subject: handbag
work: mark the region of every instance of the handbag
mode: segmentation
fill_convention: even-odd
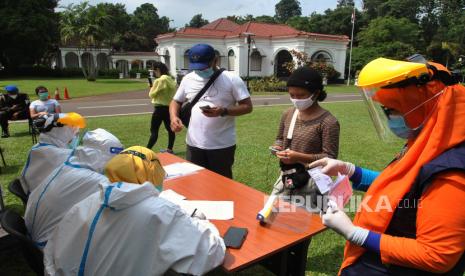
[[[300,163],[289,164],[285,164],[280,161],[280,166],[282,173],[282,181],[285,188],[292,190],[301,188],[305,186],[308,182],[310,178],[309,174],[306,169],[304,165]],[[296,109],[293,114],[288,132],[286,137],[288,141],[292,140],[294,130],[297,118],[299,111]]]
[[[189,102],[185,102],[181,107],[179,115],[179,117],[185,127],[188,127],[190,121],[192,108],[205,93],[208,89],[219,76],[219,75],[226,69],[222,68],[218,70],[214,72],[214,73],[209,80],[205,85],[197,94],[193,100]]]

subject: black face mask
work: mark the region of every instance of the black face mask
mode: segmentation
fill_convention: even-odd
[[[299,163],[291,164],[285,164],[280,161],[280,165],[282,172],[282,181],[285,188],[293,190],[303,187],[308,183],[310,177],[304,165]]]

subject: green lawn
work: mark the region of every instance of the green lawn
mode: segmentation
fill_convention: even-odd
[[[61,97],[63,98],[64,88],[67,87],[70,97],[74,98],[79,97],[92,96],[112,93],[134,91],[136,90],[147,89],[147,83],[145,79],[136,80],[126,79],[99,79],[93,82],[90,82],[84,79],[72,78],[73,79],[51,78],[33,78],[29,79],[0,79],[0,88],[2,91],[4,86],[11,84],[17,85],[20,91],[28,93],[31,97],[31,99],[36,99],[35,88],[40,85],[47,87],[52,97],[55,90],[57,87],[59,89]]]
[[[288,107],[257,107],[252,114],[240,117],[237,121],[237,143],[236,162],[234,168],[234,178],[238,181],[267,193],[271,191],[272,185],[278,174],[278,165],[276,159],[269,154],[268,147],[274,142],[281,113]],[[359,165],[376,170],[380,170],[390,161],[402,144],[400,140],[388,144],[378,141],[364,104],[356,101],[355,103],[328,103],[322,105],[331,111],[338,119],[341,126],[340,159],[351,161]],[[6,190],[7,183],[19,174],[27,156],[27,152],[31,145],[30,136],[27,135],[27,124],[12,124],[11,131],[13,137],[6,139],[0,139],[0,145],[3,149],[8,165],[5,171],[1,176],[1,182],[4,192],[7,206],[22,211],[20,201]],[[336,275],[342,259],[344,239],[329,230],[313,238],[309,249],[307,269],[311,275]],[[94,118],[88,120],[89,129],[100,127],[107,129],[118,137],[125,146],[140,145],[146,145],[149,135],[150,114],[137,116]],[[19,273],[18,263],[10,263],[7,259],[11,256],[0,256],[0,271],[8,271],[13,275],[22,275],[23,271]],[[185,157],[185,131],[177,137],[174,150],[181,157]],[[157,151],[166,147],[167,139],[166,132],[161,127],[159,143],[153,148]],[[259,267],[245,273],[264,274]]]
[[[325,87],[327,93],[331,94],[350,93],[350,94],[355,93],[359,93],[359,89],[356,86],[352,85],[346,86],[348,85],[336,84],[330,84]],[[258,92],[254,91],[253,90],[252,95],[256,96],[257,95],[287,95],[287,92]]]

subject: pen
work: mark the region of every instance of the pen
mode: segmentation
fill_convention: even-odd
[[[194,217],[195,214],[197,210],[197,209],[196,207],[191,215],[191,217]]]

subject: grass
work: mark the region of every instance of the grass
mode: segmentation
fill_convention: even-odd
[[[278,175],[278,165],[276,159],[269,154],[268,147],[273,143],[277,130],[281,114],[288,107],[259,107],[251,114],[237,118],[237,142],[236,161],[234,167],[234,179],[268,194],[272,188],[272,184]],[[351,161],[358,165],[380,171],[392,158],[402,145],[402,141],[396,141],[389,143],[383,143],[378,140],[373,127],[363,103],[356,102],[352,103],[328,103],[323,105],[337,117],[341,126],[340,153],[339,159]],[[30,137],[27,133],[27,124],[12,124],[11,131],[13,137],[6,139],[0,139],[0,145],[3,149],[8,165],[1,177],[1,181],[7,206],[22,211],[21,201],[7,191],[7,183],[19,174],[27,156],[27,152],[31,145]],[[307,266],[307,273],[314,275],[335,275],[342,260],[344,243],[343,238],[331,231],[326,231],[313,238],[309,250]],[[96,118],[88,119],[89,129],[100,127],[108,130],[117,136],[125,146],[138,145],[146,145],[149,135],[150,114],[137,116]],[[18,262],[11,264],[8,260],[11,256],[0,256],[0,271],[6,271],[13,275],[23,275],[24,271],[18,268]],[[176,137],[174,151],[181,157],[185,157],[185,131]],[[167,138],[166,131],[161,127],[159,140],[154,148],[155,152],[167,146]],[[264,271],[256,267],[243,273],[247,274],[262,275]],[[19,266],[27,266],[20,263]]]
[[[12,84],[17,85],[20,91],[28,94],[32,98],[30,100],[38,98],[35,94],[35,88],[40,85],[47,87],[52,97],[56,88],[59,88],[60,96],[63,97],[64,89],[66,86],[71,98],[100,95],[112,93],[124,92],[147,89],[147,84],[143,79],[139,80],[123,79],[99,79],[93,82],[90,82],[84,79],[74,78],[70,79],[54,78],[32,78],[30,79],[4,79],[0,80],[0,89],[7,85]]]
[[[348,85],[338,84],[330,84],[325,87],[326,92],[330,94],[336,94],[345,93],[350,94],[355,93],[359,94],[359,90],[356,86],[352,85],[346,86]],[[254,91],[253,90],[252,95],[256,96],[261,95],[286,95],[289,93],[285,92],[258,92]]]

